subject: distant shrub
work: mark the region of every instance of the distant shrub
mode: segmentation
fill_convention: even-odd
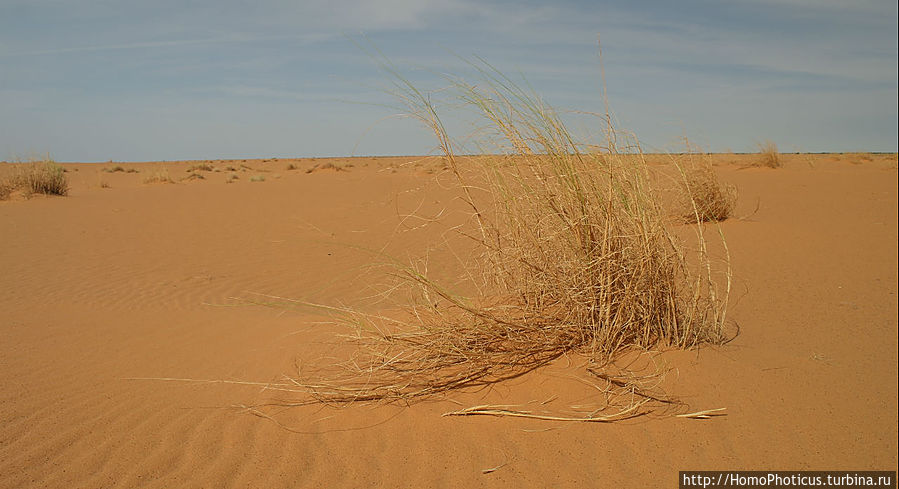
[[[162,168],[150,176],[144,179],[144,183],[175,183],[169,174],[166,168]]]
[[[197,164],[190,166],[187,170],[188,172],[197,171],[213,171],[215,168],[211,165],[207,163],[200,163],[202,164]]]
[[[767,141],[758,145],[759,152],[761,156],[761,166],[764,166],[772,168],[779,168],[783,166],[778,149],[775,143],[771,141]]]
[[[339,166],[329,162],[322,164],[317,164],[312,167],[307,169],[305,173],[312,173],[318,171],[324,170],[345,171],[349,171],[345,167]],[[348,166],[353,166],[351,165],[345,165]]]

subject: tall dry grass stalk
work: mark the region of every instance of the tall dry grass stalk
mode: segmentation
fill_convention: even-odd
[[[538,98],[488,66],[481,67],[478,85],[452,79],[452,93],[486,121],[486,139],[496,143],[492,153],[469,159],[458,156],[431,93],[424,93],[393,71],[396,93],[410,114],[431,129],[472,215],[469,224],[457,230],[475,242],[479,251],[470,274],[479,277],[482,296],[472,299],[457,296],[414,266],[400,267],[397,273],[414,288],[415,301],[404,317],[384,317],[331,308],[358,328],[351,337],[359,349],[341,368],[307,371],[278,388],[308,394],[288,404],[410,400],[461,388],[482,386],[524,374],[572,352],[586,356],[596,377],[602,378],[602,367],[625,351],[658,347],[691,348],[701,344],[723,342],[730,270],[718,270],[707,250],[703,225],[695,226],[695,253],[689,255],[672,230],[650,181],[645,160],[634,137],[618,132],[607,132],[601,151],[589,152],[571,136],[559,115]],[[623,384],[633,398],[634,384],[604,379]]]

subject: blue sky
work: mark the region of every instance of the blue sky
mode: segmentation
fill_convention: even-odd
[[[307,1],[163,0],[0,0],[0,160],[46,153],[61,161],[128,161],[223,158],[424,154],[434,150],[434,140],[411,119],[391,118],[390,99],[379,90],[390,82],[358,44],[376,47],[424,89],[439,89],[441,72],[465,75],[470,69],[459,57],[481,56],[507,74],[524,77],[550,104],[561,110],[602,111],[597,35],[601,35],[609,101],[620,126],[636,133],[648,150],[678,150],[677,140],[684,135],[710,151],[751,151],[758,142],[771,139],[784,151],[897,151],[897,9],[895,0],[701,0],[626,2],[597,1],[525,2],[458,0]]]

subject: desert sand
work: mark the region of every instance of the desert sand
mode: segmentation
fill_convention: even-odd
[[[491,388],[407,405],[310,406],[256,411],[247,408],[280,396],[257,385],[296,372],[297,361],[333,355],[336,326],[316,310],[249,305],[233,299],[272,295],[326,304],[378,308],[368,297],[380,280],[369,248],[402,258],[419,256],[432,245],[430,269],[438,277],[454,278],[455,262],[435,244],[443,228],[407,214],[433,215],[462,205],[443,182],[439,159],[403,157],[379,158],[64,164],[71,187],[68,197],[11,198],[0,205],[0,488],[205,487],[675,487],[679,470],[896,470],[897,454],[897,155],[840,155],[785,155],[782,169],[745,168],[757,155],[715,155],[719,178],[739,188],[736,217],[722,223],[732,257],[734,289],[728,313],[741,331],[729,344],[659,354],[668,369],[664,389],[697,410],[724,408],[727,415],[701,420],[652,415],[609,424],[484,417],[443,417],[442,413],[477,404],[564,406],[588,401],[597,392],[573,377],[575,357]],[[175,183],[145,183],[159,172]],[[187,171],[203,163],[213,170]]]

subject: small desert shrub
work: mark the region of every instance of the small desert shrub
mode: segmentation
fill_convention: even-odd
[[[682,193],[687,209],[684,215],[685,220],[689,223],[712,221],[723,221],[731,216],[737,199],[737,192],[735,186],[721,184],[708,161],[704,160],[689,168],[683,168]]]
[[[102,171],[109,173],[122,172],[126,172],[125,168],[119,165],[115,165],[117,166],[104,168]]]
[[[52,159],[47,158],[39,161],[33,161],[27,165],[10,178],[6,184],[0,184],[7,187],[10,191],[22,189],[26,195],[38,193],[48,195],[67,195],[68,189],[68,184],[64,169]]]
[[[459,197],[471,212],[468,226],[454,228],[480,249],[468,271],[470,277],[484,277],[476,286],[483,294],[471,299],[455,295],[416,266],[398,266],[397,272],[415,298],[406,320],[371,315],[331,307],[356,327],[357,354],[333,372],[294,379],[282,388],[307,395],[291,405],[319,402],[401,401],[437,395],[453,389],[482,387],[529,372],[570,353],[587,357],[591,374],[607,380],[600,370],[623,352],[659,347],[691,348],[704,343],[722,343],[730,276],[727,260],[715,261],[708,255],[702,225],[694,226],[698,252],[689,258],[672,230],[635,139],[610,129],[600,152],[583,150],[589,146],[576,143],[559,116],[538,97],[488,67],[475,85],[450,79],[456,98],[447,103],[462,102],[482,117],[491,145],[487,155],[467,161],[460,159],[441,121],[433,93],[424,93],[399,76],[394,84],[407,111],[432,131],[458,184]]]
[[[850,163],[856,165],[864,164],[862,162],[869,162],[873,161],[873,157],[869,154],[863,153],[854,153],[848,156],[852,157],[851,158]]]
[[[771,168],[779,168],[783,166],[776,144],[771,141],[767,141],[758,145],[759,153],[761,157],[761,166],[765,166]]]
[[[48,159],[42,162],[34,163],[31,170],[27,174],[27,186],[29,191],[33,193],[39,193],[49,195],[58,195],[63,196],[68,194],[68,183],[62,167],[53,161]]]
[[[257,174],[250,177],[249,181],[252,182],[263,182],[265,181],[265,177],[262,175]]]
[[[293,163],[291,163],[287,165],[286,170],[290,171],[292,170],[296,170],[298,167]]]
[[[330,162],[322,164],[317,164],[312,167],[307,169],[304,173],[312,173],[318,171],[325,170],[344,171],[348,171],[345,166],[336,165]],[[351,165],[345,165],[348,166],[353,166]]]
[[[99,183],[99,187],[102,188],[110,188],[110,184],[106,181],[105,180],[101,180]]]
[[[214,169],[215,168],[211,165],[207,163],[200,163],[202,164],[197,164],[190,166],[187,170],[188,172],[197,171],[213,171]]]
[[[161,183],[175,183],[168,172],[166,168],[161,168],[163,169],[158,170],[151,175],[145,178],[143,182],[146,184]]]

